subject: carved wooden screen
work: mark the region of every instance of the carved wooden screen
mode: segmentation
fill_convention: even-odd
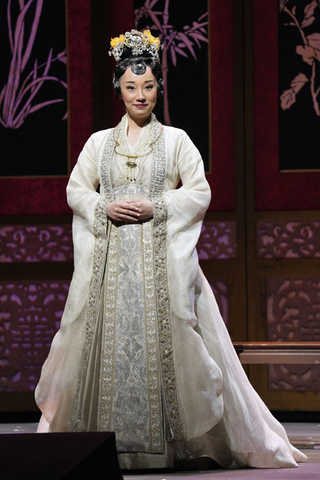
[[[54,3],[32,0],[28,2],[18,1],[4,1],[1,5],[2,66],[0,92],[0,135],[3,140],[0,179],[0,210],[1,214],[0,235],[0,362],[1,366],[0,385],[0,413],[11,411],[36,411],[33,395],[40,373],[41,367],[48,353],[53,336],[58,329],[69,286],[72,270],[71,212],[66,202],[66,182],[84,143],[92,131],[90,13],[90,2],[86,0],[68,1],[60,0]],[[34,164],[34,147],[37,151],[38,158]],[[56,85],[54,89],[49,88],[51,84]],[[44,131],[50,131],[50,135],[45,135]]]
[[[290,341],[320,341],[320,239],[319,235],[320,219],[320,197],[319,193],[320,163],[317,141],[320,123],[319,108],[319,60],[320,32],[319,28],[320,10],[317,2],[286,0],[265,2],[255,1],[246,3],[246,78],[252,79],[247,83],[246,108],[246,119],[250,132],[246,139],[247,159],[247,168],[248,308],[249,340]],[[250,377],[258,391],[271,409],[287,411],[292,410],[313,411],[318,410],[320,397],[319,366],[274,365],[269,367],[255,366],[250,367]]]

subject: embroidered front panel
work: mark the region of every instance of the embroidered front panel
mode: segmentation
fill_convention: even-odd
[[[151,221],[146,223],[115,226],[111,227],[106,273],[106,297],[104,339],[101,366],[101,377],[99,419],[99,429],[116,431],[117,438],[117,451],[137,451],[153,453],[162,453],[164,449],[159,363],[157,341],[158,337],[156,317],[155,292],[153,273],[152,233]],[[140,185],[131,184],[114,189],[116,199],[126,200],[148,196],[146,190]]]
[[[153,280],[156,286],[155,296],[155,309],[150,301],[146,301],[145,308],[147,347],[147,368],[149,373],[148,386],[149,414],[149,436],[150,452],[162,451],[162,439],[163,425],[160,393],[159,367],[158,354],[160,357],[162,388],[166,417],[169,427],[167,431],[167,440],[184,438],[179,409],[172,349],[172,339],[170,309],[167,281],[166,234],[166,204],[162,197],[166,166],[166,152],[164,135],[161,124],[152,116],[150,134],[153,140],[157,140],[152,153],[152,175],[149,196],[153,203],[154,214],[153,231],[148,232],[152,238],[147,256],[148,249],[144,249],[144,272],[146,279],[152,270]],[[100,429],[109,431],[111,423],[114,356],[115,340],[115,319],[111,312],[113,303],[113,315],[116,310],[115,297],[105,310],[110,312],[110,319],[105,318],[106,323],[104,348],[107,354],[103,367],[106,373],[101,384],[102,397],[99,417]],[[115,143],[112,132],[106,140],[101,166],[101,183],[104,201],[106,205],[115,198],[111,182],[110,167],[113,156]],[[92,342],[91,333],[94,326],[94,308],[88,319],[91,325],[86,341],[86,351],[90,351]],[[116,250],[113,251],[113,242],[116,249],[116,236],[109,232],[109,258],[117,259]],[[98,243],[94,255],[94,262],[101,260],[96,277],[100,276],[106,264],[98,253]],[[148,321],[153,316],[149,314],[153,308],[156,325]],[[90,294],[98,287],[98,282],[93,282]],[[147,238],[145,224],[143,239]],[[155,331],[155,344],[153,344],[153,335]],[[149,292],[145,291],[145,300]],[[105,348],[109,341],[109,348]]]
[[[149,424],[147,370],[146,337],[144,311],[142,258],[141,245],[141,225],[125,225],[120,228],[120,247],[119,256],[120,260],[118,282],[118,300],[116,306],[117,311],[116,320],[116,343],[114,365],[113,403],[112,410],[112,431],[116,431],[118,451],[148,451],[149,443]]]

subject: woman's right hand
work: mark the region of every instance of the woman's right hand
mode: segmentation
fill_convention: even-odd
[[[135,206],[129,203],[122,201],[115,201],[109,203],[107,207],[107,213],[108,217],[117,222],[129,222],[133,223],[139,221],[140,214],[139,213],[139,209]]]

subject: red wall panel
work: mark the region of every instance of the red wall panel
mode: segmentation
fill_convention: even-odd
[[[73,167],[84,143],[92,132],[91,71],[91,33],[90,0],[68,0],[67,5],[68,77],[69,133],[69,155],[70,169]],[[66,203],[66,197],[65,190],[68,177],[0,178],[0,215],[35,215],[68,214],[70,210]]]
[[[320,208],[320,197],[319,192],[320,172],[279,172],[279,135],[278,114],[279,102],[278,79],[278,22],[279,4],[277,0],[270,2],[254,1],[254,121],[255,125],[254,130],[255,145],[254,149],[255,161],[255,190],[256,210],[308,210]]]

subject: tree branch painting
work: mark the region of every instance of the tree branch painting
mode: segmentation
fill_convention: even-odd
[[[43,4],[43,0],[18,0],[19,12],[16,19],[13,19],[12,10],[12,0],[7,0],[7,14],[8,34],[11,53],[11,60],[7,80],[0,93],[0,123],[3,127],[13,129],[19,129],[29,115],[43,108],[56,103],[65,102],[64,98],[51,99],[37,102],[37,94],[46,82],[54,82],[58,83],[65,89],[67,89],[67,84],[56,76],[50,74],[50,69],[54,62],[61,62],[66,64],[67,60],[66,55],[66,50],[64,50],[54,57],[52,47],[50,50],[47,58],[45,62],[38,64],[38,60],[35,59],[31,71],[25,72],[32,53],[39,25]],[[28,15],[33,17],[31,28],[28,32],[26,19]],[[63,120],[67,118],[67,113],[63,116]]]
[[[171,125],[168,96],[168,78],[169,62],[176,68],[178,61],[178,56],[182,56],[187,58],[191,55],[196,61],[197,57],[196,48],[201,49],[202,43],[208,43],[208,36],[207,32],[208,22],[208,12],[203,13],[198,19],[193,21],[191,26],[186,24],[181,31],[175,29],[174,25],[170,25],[170,14],[169,10],[170,4],[170,0],[166,0],[162,6],[159,6],[159,0],[145,0],[144,5],[134,11],[135,19],[135,28],[145,28],[151,30],[157,37],[158,35],[163,46],[162,55],[162,67],[164,79],[164,120],[167,125]]]
[[[319,99],[318,99],[320,91],[319,81],[317,77],[320,59],[320,32],[312,30],[312,26],[316,30],[320,19],[320,11],[319,0],[313,0],[305,5],[302,15],[298,14],[296,5],[290,6],[290,0],[280,0],[280,14],[286,15],[287,19],[285,26],[297,29],[299,33],[300,42],[295,49],[296,54],[302,57],[303,62],[310,66],[309,75],[300,72],[292,80],[289,88],[282,93],[280,97],[281,107],[284,110],[289,109],[296,101],[297,95],[302,88],[309,84],[310,93],[315,114],[320,117]]]

